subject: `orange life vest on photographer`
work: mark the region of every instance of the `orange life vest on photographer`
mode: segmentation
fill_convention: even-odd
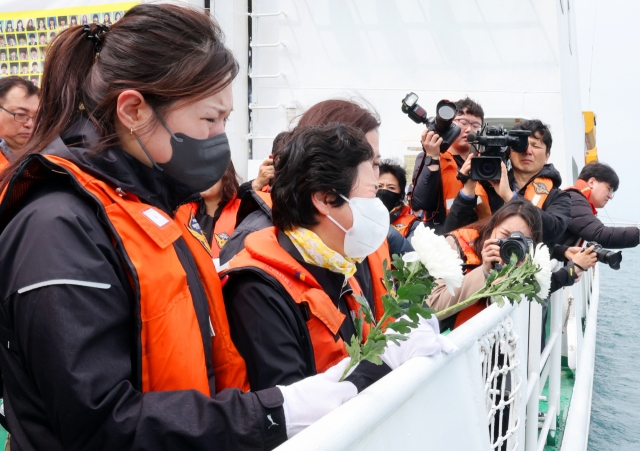
[[[0,171],[2,171],[8,167],[10,163],[4,154],[0,151]]]
[[[455,238],[464,258],[465,271],[468,273],[472,270],[481,265],[482,261],[476,251],[477,242],[479,237],[478,230],[471,228],[462,228],[448,234]],[[455,321],[454,328],[458,327],[479,313],[487,307],[486,302],[481,300],[458,312]]]
[[[453,155],[448,150],[440,155],[440,165],[441,181],[443,197],[447,214],[449,214],[450,209],[453,202],[463,187],[463,183],[457,179],[458,167]],[[476,207],[476,213],[479,219],[484,219],[491,216],[491,212],[488,195],[480,183],[476,183],[475,194],[479,197],[480,201]]]
[[[278,229],[273,227],[251,233],[245,240],[245,249],[235,256],[229,263],[229,268],[224,274],[231,274],[237,271],[253,268],[264,271],[279,283],[287,292],[297,305],[306,304],[310,317],[306,324],[311,340],[317,374],[323,372],[348,356],[344,341],[336,337],[345,318],[315,279],[300,263],[278,244]],[[375,256],[369,265],[373,282],[383,278],[380,256]],[[376,290],[374,285],[374,300],[376,319],[381,319],[384,309],[381,296],[375,294]],[[357,314],[360,305],[352,295],[346,295],[347,307],[353,314]],[[362,291],[354,276],[348,280],[354,294],[362,295]],[[363,328],[363,336],[365,340],[369,330],[366,322]]]
[[[391,225],[404,237],[406,238],[412,226],[415,221],[420,220],[412,212],[411,208],[409,206],[403,205],[401,210],[396,219]]]
[[[195,389],[207,396],[213,395],[208,378],[203,337],[211,337],[212,353],[211,359],[215,376],[215,392],[231,387],[248,390],[249,386],[245,363],[232,342],[219,279],[208,251],[195,237],[190,229],[191,212],[187,209],[179,209],[174,220],[160,210],[142,202],[133,194],[119,193],[110,184],[85,172],[69,160],[53,155],[38,155],[32,157],[17,180],[3,194],[2,201],[3,207],[14,208],[27,190],[28,185],[56,174],[68,174],[78,191],[93,200],[108,221],[107,227],[114,245],[121,256],[136,298],[133,311],[136,316],[137,338],[141,350],[137,367],[141,369],[141,392]],[[182,236],[197,266],[197,274],[208,299],[209,323],[204,332],[200,327],[187,281],[187,275],[172,244]]]
[[[224,246],[231,236],[236,226],[237,215],[241,202],[235,194],[232,199],[228,201],[222,210],[216,222],[212,231],[212,241],[210,247],[211,257],[218,258],[220,253],[220,249]],[[181,206],[180,209],[188,209],[191,215],[195,217],[200,207],[200,202],[194,202]],[[196,239],[204,239],[206,242],[206,235],[202,234]],[[208,240],[206,245],[209,245]]]
[[[598,213],[595,207],[590,200],[591,192],[591,188],[586,181],[582,180],[583,179],[578,179],[574,185],[565,189],[565,191],[573,190],[578,192],[585,196],[591,208],[594,215],[597,215]]]
[[[553,182],[551,179],[542,177],[537,177],[528,184],[525,192],[524,197],[537,207],[541,209],[545,202],[550,192],[553,187]]]

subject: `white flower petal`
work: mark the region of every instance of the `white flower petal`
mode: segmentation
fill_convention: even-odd
[[[463,277],[461,266],[463,263],[458,254],[446,241],[444,237],[436,235],[433,230],[424,226],[424,224],[420,224],[416,229],[412,238],[411,243],[420,260],[432,277],[443,280],[450,291],[455,287],[461,286]],[[416,256],[412,255],[409,258],[415,261]],[[410,261],[405,258],[403,256],[404,261]]]
[[[404,262],[409,263],[416,262],[420,260],[419,254],[418,253],[414,251],[415,252],[408,252],[403,255],[402,258]]]
[[[538,294],[542,299],[546,299],[549,295],[551,283],[552,270],[551,265],[549,249],[546,245],[540,243],[536,246],[535,253],[531,248],[532,256],[532,261],[539,269],[535,276],[536,280],[540,286],[540,290]]]

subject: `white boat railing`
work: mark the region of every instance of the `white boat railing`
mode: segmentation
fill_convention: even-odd
[[[562,338],[566,305],[573,294],[577,295],[573,305],[580,304],[575,323],[581,325],[583,307],[590,305],[589,325],[593,321],[593,330],[585,338],[588,346],[583,349],[580,343],[576,351],[582,351],[579,360],[578,382],[589,388],[588,402],[590,407],[589,363],[593,367],[593,353],[589,343],[591,334],[595,337],[595,316],[597,312],[597,298],[589,303],[592,275],[589,271],[572,290],[564,289],[553,294],[549,302],[550,329],[546,347],[541,351],[542,323],[542,309],[540,305],[523,302],[519,305],[491,306],[448,335],[459,349],[455,354],[412,359],[343,405],[279,447],[278,451],[319,450],[343,450],[438,449],[499,451],[524,450],[543,451],[549,431],[555,431],[560,407],[560,389]],[[539,426],[539,401],[547,379],[549,383],[547,398],[547,412]],[[579,424],[588,431],[589,411],[586,407],[586,426],[584,418]],[[594,294],[597,289],[597,279],[594,285]],[[583,365],[587,365],[581,377]]]

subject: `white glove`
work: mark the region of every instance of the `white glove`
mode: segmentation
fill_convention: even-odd
[[[350,358],[346,358],[325,372],[302,380],[288,386],[277,386],[282,392],[284,399],[283,405],[288,439],[292,437],[350,399],[357,395],[357,389],[352,382],[338,382],[349,362]]]
[[[427,320],[421,317],[420,318],[419,326],[408,334],[408,339],[400,342],[400,346],[390,341],[380,358],[393,370],[401,365],[408,360],[414,357],[436,355],[441,352],[450,353],[458,350],[449,339],[439,334],[439,323],[434,314]],[[392,330],[388,329],[384,334],[397,333]]]

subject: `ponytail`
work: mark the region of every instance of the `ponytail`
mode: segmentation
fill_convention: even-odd
[[[10,165],[0,176],[2,191],[20,164],[30,155],[40,152],[65,131],[83,110],[96,129],[99,138],[96,150],[119,144],[116,129],[118,96],[127,89],[137,90],[160,117],[183,100],[198,100],[218,92],[230,84],[239,71],[237,61],[225,46],[222,31],[211,18],[195,8],[170,4],[141,4],[132,8],[111,27],[96,24],[74,26],[62,31],[50,44],[42,78],[40,107],[35,120],[33,135],[25,153]]]

